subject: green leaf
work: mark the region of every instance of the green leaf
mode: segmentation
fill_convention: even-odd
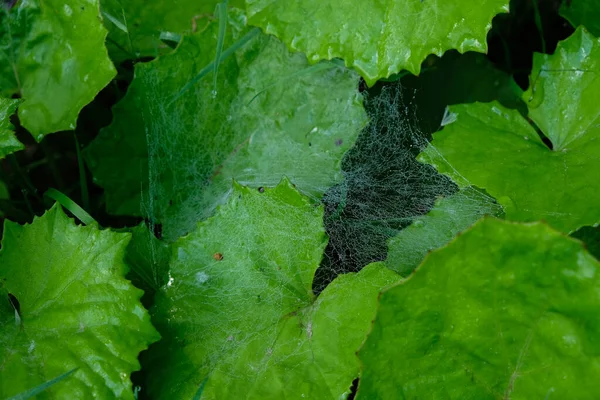
[[[568,39],[560,43],[554,55],[535,54],[530,89],[523,95],[529,107],[529,116],[553,144],[552,150],[543,143],[534,127],[516,111],[508,110],[496,103],[463,105],[449,107],[453,122],[434,135],[433,143],[419,156],[421,160],[433,165],[461,186],[470,184],[484,189],[502,205],[508,219],[523,221],[544,220],[562,231],[571,232],[582,226],[600,224],[600,208],[591,206],[600,203],[600,187],[596,176],[600,166],[600,103],[595,100],[600,89],[600,41],[580,28]]]
[[[0,85],[0,94],[7,96],[18,93],[24,101],[19,108],[19,117],[23,126],[29,130],[38,142],[47,134],[58,131],[74,129],[78,114],[116,74],[103,43],[107,33],[99,18],[98,0],[31,0],[19,2],[9,10],[3,8],[0,12]]]
[[[275,188],[261,191],[236,185],[227,205],[221,206],[215,216],[199,224],[197,230],[174,243],[169,283],[157,295],[154,320],[165,339],[151,349],[149,391],[159,399],[191,398],[208,376],[202,394],[202,399],[252,398],[321,399],[342,398],[349,393],[352,380],[358,376],[359,366],[355,353],[365,337],[374,314],[379,290],[397,281],[399,277],[379,263],[370,265],[357,274],[340,275],[316,299],[311,289],[312,281],[327,242],[322,223],[322,208],[316,208],[285,180]]]
[[[196,221],[208,215],[227,197],[233,179],[247,186],[275,186],[285,174],[305,193],[318,198],[332,185],[341,180],[340,161],[367,121],[358,89],[358,76],[335,63],[325,62],[311,67],[301,53],[290,54],[277,39],[259,33],[233,56],[222,60],[218,70],[217,91],[213,87],[212,71],[189,88],[188,82],[215,59],[219,24],[213,24],[204,31],[184,39],[176,51],[149,63],[136,65],[135,77],[124,99],[113,109],[114,120],[86,150],[86,158],[97,182],[106,189],[108,211],[113,214],[148,215],[153,221],[162,223],[164,237],[172,239],[192,229]],[[248,31],[240,26],[244,16],[231,15],[232,28],[228,29],[224,49],[228,48]]]
[[[120,62],[126,59],[135,59],[147,57],[153,57],[170,52],[170,48],[161,41],[161,33],[176,34],[189,34],[203,30],[210,21],[214,19],[213,15],[216,7],[222,0],[173,0],[169,1],[153,0],[101,0],[101,7],[105,25],[109,31],[107,44],[112,58],[115,62]],[[243,0],[230,0],[230,6],[239,6],[243,4]]]
[[[52,398],[97,398],[102,399],[133,398],[129,376],[131,372],[139,369],[138,353],[159,338],[147,313],[139,302],[141,292],[124,279],[127,268],[123,261],[124,252],[131,235],[98,230],[96,226],[77,226],[67,217],[59,206],[55,206],[29,225],[22,226],[6,221],[0,256],[0,398],[8,398],[54,378],[74,368],[79,368],[66,383],[47,389]]]
[[[600,14],[600,3],[596,0],[564,0],[561,5],[560,14],[564,17],[575,27],[582,25],[586,27],[590,32],[596,36],[600,36],[600,20],[598,17]]]
[[[364,366],[357,399],[564,399],[568,398],[595,399],[600,371],[599,264],[578,242],[553,230],[543,223],[518,224],[485,217],[446,247],[430,254],[412,277],[382,294],[374,327],[358,355]]]
[[[24,149],[24,145],[19,141],[17,139],[14,134],[14,127],[10,122],[10,118],[15,112],[20,102],[19,100],[8,99],[0,97],[0,159],[1,159],[16,151]]]
[[[142,223],[130,230],[132,234],[132,239],[127,248],[125,259],[131,270],[128,276],[135,286],[144,290],[144,295],[141,301],[151,303],[155,292],[168,281],[168,267],[171,251],[169,245],[163,241],[158,240],[148,228],[146,223]]]
[[[75,368],[55,378],[41,384],[31,389],[14,396],[13,396],[7,400],[24,400],[32,398],[45,391],[49,388],[58,383],[64,380],[75,372],[76,372],[78,368]]]
[[[275,0],[246,0],[249,23],[261,27],[266,33],[275,35],[288,45],[290,49],[304,52],[312,62],[339,57],[360,73],[369,86],[381,79],[405,69],[418,76],[422,61],[430,54],[442,55],[446,50],[457,49],[461,52],[474,51],[487,52],[486,35],[491,26],[491,20],[497,13],[508,12],[508,0],[483,0],[474,5],[470,1],[454,0],[442,2],[429,0],[376,1],[372,0],[339,0],[333,3],[314,0],[289,1]]]
[[[463,231],[485,215],[497,216],[502,214],[502,210],[494,200],[485,194],[472,188],[466,188],[451,196],[443,198],[437,201],[433,209],[426,215],[416,218],[413,223],[388,241],[388,256],[386,263],[387,267],[406,277],[415,270],[425,257],[428,252],[439,248],[447,244],[458,234]]]

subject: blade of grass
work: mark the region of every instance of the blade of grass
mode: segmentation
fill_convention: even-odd
[[[220,62],[222,62],[233,54],[247,43],[252,39],[259,34],[260,30],[259,28],[253,28],[253,29],[224,51],[222,53],[220,58]],[[180,98],[180,97],[215,68],[215,63],[213,61],[205,67],[193,78],[175,95],[169,104],[170,105]]]
[[[32,398],[36,396],[46,390],[50,387],[62,381],[71,375],[79,369],[75,368],[53,379],[41,384],[34,388],[11,397],[7,400],[24,400]]]
[[[80,178],[81,198],[82,196],[83,209],[90,210],[89,192],[88,189],[85,168],[83,160],[81,153],[80,145],[78,140],[76,134],[74,134],[79,171]]]
[[[539,9],[538,0],[531,0],[533,6],[534,12],[534,20],[540,36],[541,43],[542,49],[542,53],[546,53],[546,44],[544,36],[543,26],[541,18],[540,10]]]
[[[110,14],[104,11],[102,11],[102,15],[108,19],[110,21],[118,28],[125,33],[129,33],[126,25],[125,25],[120,21],[116,18],[114,17]]]
[[[85,174],[85,166],[83,163],[83,158],[81,155],[81,149],[79,146],[79,141],[76,134],[74,134],[75,138],[75,147],[77,150],[77,164],[79,167],[79,186],[81,189],[81,201],[83,205],[84,210],[90,210],[90,196],[87,185],[87,180]]]
[[[23,196],[25,203],[29,212],[32,217],[36,217],[34,216],[36,215],[30,202],[28,196],[28,191],[25,189],[21,189],[21,192]]]
[[[207,375],[201,383],[192,400],[200,400],[201,397],[205,386],[208,379],[208,377]]]
[[[89,214],[82,208],[67,196],[56,189],[51,188],[46,191],[44,195],[56,201],[68,210],[84,224],[89,225],[96,222],[93,217]]]
[[[276,80],[255,94],[252,98],[246,105],[249,105],[261,94],[265,92],[271,88],[281,83],[286,82],[294,78],[299,76],[333,68],[339,66],[330,62],[321,62],[306,68],[300,70],[286,76],[281,77]]]
[[[219,22],[219,29],[218,36],[217,45],[214,63],[215,65],[214,71],[213,88],[213,92],[216,97],[217,87],[218,69],[221,62],[221,55],[224,43],[227,25],[227,12],[228,0],[225,0],[217,5],[217,11]]]

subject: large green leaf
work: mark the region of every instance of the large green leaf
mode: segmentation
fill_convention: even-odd
[[[203,399],[302,399],[323,399],[340,398],[349,392],[352,381],[358,376],[359,366],[355,353],[367,333],[374,315],[378,291],[400,278],[381,264],[373,264],[357,274],[341,275],[316,298],[310,287],[327,241],[322,224],[322,211],[297,192],[287,180],[275,188],[260,191],[235,185],[228,204],[220,207],[215,216],[199,224],[196,231],[175,242],[169,282],[157,296],[154,320],[164,339],[151,349],[149,390],[156,398],[173,399],[191,398],[204,381]]]
[[[584,26],[592,33],[597,36],[600,36],[600,18],[597,17],[600,15],[600,3],[596,0],[564,0],[561,5],[560,14],[566,18],[572,25],[576,27],[580,25]]]
[[[369,0],[339,0],[333,3],[314,0],[289,1],[277,0],[246,0],[250,24],[260,26],[267,33],[276,35],[293,50],[303,51],[313,63],[322,59],[343,58],[348,66],[354,67],[370,86],[379,79],[387,77],[404,69],[419,75],[422,61],[431,53],[441,56],[444,51],[457,48],[460,52],[472,51],[487,52],[486,35],[491,26],[491,20],[496,14],[508,11],[508,0],[483,0],[474,5],[470,2],[462,0],[439,1],[435,0],[411,0],[391,1]]]
[[[122,259],[131,234],[101,231],[95,226],[76,226],[57,205],[29,225],[22,226],[6,221],[0,256],[0,398],[7,398],[37,386],[73,369],[79,369],[64,383],[48,388],[49,398],[66,398],[133,399],[129,374],[139,368],[138,353],[159,338],[139,300],[141,292],[124,279],[127,268]]]
[[[113,60],[136,59],[143,57],[154,57],[166,52],[171,49],[161,41],[161,34],[188,34],[202,30],[213,17],[216,6],[221,0],[173,0],[169,1],[157,0],[101,0],[101,6],[105,25],[109,29],[108,46]],[[243,4],[243,0],[230,0],[228,5],[237,6]]]
[[[104,43],[107,32],[100,22],[98,0],[32,0],[17,2],[16,6],[8,10],[3,7],[0,11],[0,95],[19,94],[24,100],[19,109],[19,120],[39,142],[46,134],[62,130],[74,129],[79,111],[94,98],[99,91],[115,76],[115,70],[108,56]]]
[[[582,226],[600,224],[600,208],[593,205],[600,204],[600,182],[596,179],[600,164],[600,103],[597,98],[600,91],[600,41],[581,28],[568,39],[560,43],[554,55],[535,54],[530,89],[523,95],[529,107],[529,116],[553,144],[551,149],[545,145],[532,125],[516,111],[506,109],[496,103],[451,106],[448,122],[452,122],[435,135],[432,144],[421,154],[421,160],[434,165],[441,172],[449,176],[460,185],[472,184],[485,190],[499,201],[509,219],[527,221],[543,219],[560,230],[571,232]]]
[[[171,253],[169,244],[156,238],[150,230],[145,222],[129,230],[132,232],[132,239],[127,248],[125,259],[131,270],[128,276],[134,285],[144,291],[144,295],[142,298],[143,304],[152,304],[153,298],[156,291],[167,282],[168,276],[168,267]]]
[[[213,61],[217,44],[218,24],[213,24],[204,31],[184,39],[176,51],[149,63],[137,65],[134,79],[124,100],[114,107],[114,123],[102,132],[86,153],[88,163],[98,183],[105,187],[108,211],[115,214],[149,214],[153,220],[162,223],[164,237],[173,238],[193,228],[196,221],[212,212],[231,189],[232,178],[245,185],[274,187],[285,174],[305,193],[318,197],[330,186],[342,179],[340,160],[366,122],[356,74],[332,62],[310,66],[302,53],[290,54],[278,40],[253,30],[254,37],[235,56],[220,62],[216,91],[211,72],[182,94],[181,89],[202,69]],[[239,18],[233,13],[225,48],[234,43],[231,32],[241,37]]]
[[[448,197],[443,198],[437,201],[434,207],[428,214],[419,217],[409,226],[388,241],[388,257],[386,261],[386,266],[404,276],[409,275],[422,261],[428,252],[444,246],[458,234],[470,226],[484,215],[492,215],[497,216],[502,214],[502,210],[494,200],[485,194],[473,188],[466,188]]]
[[[0,97],[0,159],[4,158],[7,155],[24,148],[24,145],[19,141],[17,139],[14,134],[14,128],[10,122],[10,118],[15,112],[20,102],[19,100],[8,99]]]
[[[586,252],[580,242],[566,237],[542,223],[519,224],[486,218],[464,233],[444,249],[431,253],[411,278],[383,293],[373,329],[359,354],[364,366],[357,398],[362,399],[591,399],[597,399],[597,383],[600,378],[600,268],[600,264]]]

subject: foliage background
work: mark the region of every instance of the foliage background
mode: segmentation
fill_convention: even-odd
[[[360,91],[365,97],[365,107],[371,123],[362,131],[355,145],[344,157],[342,167],[346,180],[328,189],[323,198],[325,228],[329,241],[312,286],[317,295],[342,272],[357,272],[368,263],[385,260],[388,255],[387,241],[408,226],[416,217],[427,214],[439,196],[455,193],[458,189],[452,182],[416,161],[420,148],[440,126],[447,105],[495,101],[524,114],[525,107],[520,96],[528,88],[534,52],[552,54],[558,43],[574,32],[574,28],[560,13],[570,1],[550,0],[511,0],[510,13],[496,15],[487,37],[487,54],[469,52],[462,54],[452,49],[441,56],[430,55],[421,64],[419,77],[405,71],[380,80],[360,83]],[[148,237],[149,241],[162,238],[162,226],[134,215],[117,216],[106,213],[106,199],[103,188],[97,185],[80,154],[112,121],[114,106],[124,98],[132,82],[134,65],[151,61],[157,54],[169,53],[169,41],[157,42],[152,40],[156,31],[146,26],[158,26],[157,18],[163,20],[161,28],[170,31],[190,31],[203,20],[177,14],[180,9],[175,3],[166,16],[151,7],[129,2],[127,13],[137,17],[129,22],[132,34],[128,37],[105,21],[110,30],[107,45],[112,52],[117,75],[78,115],[75,131],[63,131],[46,136],[38,143],[15,115],[11,120],[25,149],[0,160],[0,218],[24,224],[51,208],[54,201],[43,194],[50,188],[57,188],[88,211],[101,226],[116,228],[131,227],[143,222],[153,230],[154,238]],[[572,235],[585,241],[593,254],[600,256],[600,229],[585,226]],[[147,288],[143,303],[149,308],[153,303],[152,288]],[[134,384],[143,385],[146,371],[133,374]],[[101,6],[106,10],[113,10],[117,4],[106,0]],[[200,5],[195,14],[204,15],[214,11]],[[139,286],[145,286],[133,271],[129,277]],[[400,185],[411,186],[407,192],[389,190]],[[136,49],[127,50],[127,43],[133,39]],[[129,257],[143,256],[143,249]],[[397,133],[411,131],[410,137]]]

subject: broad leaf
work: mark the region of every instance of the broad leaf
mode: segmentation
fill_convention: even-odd
[[[575,27],[582,25],[586,27],[591,33],[597,36],[600,36],[600,18],[597,17],[600,15],[600,3],[596,0],[564,0],[561,5],[560,14],[564,17]]]
[[[159,338],[139,300],[141,292],[124,279],[127,268],[122,259],[131,235],[98,230],[96,226],[78,227],[57,205],[29,225],[22,226],[6,221],[0,256],[0,398],[7,398],[33,388],[73,369],[78,368],[65,384],[59,384],[46,390],[52,398],[66,398],[133,399],[129,374],[139,368],[138,353]]]
[[[135,286],[144,290],[143,302],[151,304],[156,290],[157,290],[167,282],[168,276],[168,267],[170,256],[170,248],[168,244],[157,239],[148,228],[146,223],[143,223],[130,230],[132,234],[132,238],[127,248],[125,259],[127,263],[131,268],[130,273],[127,275]]]
[[[136,59],[146,57],[154,57],[169,51],[170,49],[161,39],[161,34],[173,37],[196,32],[203,30],[212,19],[215,7],[221,0],[173,0],[169,1],[155,0],[129,0],[101,0],[101,6],[104,22],[109,32],[107,45],[110,51],[112,60],[121,61],[125,59]],[[234,6],[243,4],[243,0],[230,0],[229,5]]]
[[[316,298],[310,287],[327,241],[322,224],[322,211],[297,192],[287,180],[275,188],[262,191],[236,186],[227,205],[220,207],[215,216],[199,224],[196,231],[175,242],[169,282],[157,296],[154,319],[164,339],[151,349],[149,390],[157,399],[191,398],[203,383],[202,399],[252,398],[321,399],[341,398],[349,393],[352,380],[358,376],[359,366],[355,353],[365,337],[375,313],[377,295],[380,289],[397,281],[400,277],[380,264],[373,264],[357,274],[341,275]]]
[[[433,0],[412,0],[390,1],[360,0],[325,2],[314,0],[289,1],[277,0],[246,0],[249,23],[263,28],[265,32],[277,36],[292,49],[304,52],[312,62],[339,57],[360,73],[368,84],[372,86],[377,80],[406,69],[416,75],[420,72],[422,61],[430,54],[442,55],[446,50],[457,49],[461,52],[472,51],[487,52],[486,36],[494,16],[499,13],[508,11],[508,0],[483,0],[474,5],[470,2],[462,0],[439,1]]]
[[[407,276],[415,270],[425,257],[428,252],[439,248],[447,244],[458,234],[463,231],[485,215],[492,215],[497,216],[502,214],[502,209],[495,203],[494,199],[473,188],[466,188],[453,195],[440,199],[429,213],[416,219],[413,223],[388,241],[388,257],[386,261],[386,265],[403,276]]]
[[[162,223],[164,237],[172,239],[192,229],[196,221],[209,214],[228,196],[233,178],[242,184],[256,187],[276,185],[284,174],[306,193],[318,198],[330,186],[342,179],[340,158],[351,146],[366,120],[361,97],[357,90],[359,76],[334,63],[326,62],[310,67],[302,54],[290,54],[278,40],[251,30],[253,37],[236,55],[220,62],[216,91],[212,72],[186,90],[182,90],[198,72],[214,60],[217,41],[218,24],[213,24],[200,34],[185,38],[177,50],[153,62],[137,65],[134,79],[124,99],[114,109],[114,123],[102,132],[86,153],[88,163],[98,183],[105,187],[108,211],[115,214],[149,215],[152,220]],[[239,32],[240,18],[231,14],[232,25],[227,31],[241,37],[248,31]],[[229,35],[224,46],[228,48],[235,40]]]
[[[0,95],[18,94],[25,100],[19,107],[19,117],[22,125],[30,131],[36,140],[41,140],[46,134],[58,131],[74,129],[79,111],[94,98],[99,91],[108,84],[115,75],[115,70],[108,57],[104,42],[107,33],[99,18],[98,0],[31,0],[17,2],[15,6],[8,10],[3,7],[0,11]]]
[[[543,223],[519,224],[486,218],[464,233],[446,247],[429,255],[412,277],[382,294],[373,329],[359,354],[363,367],[357,398],[362,399],[553,399],[597,399],[597,383],[600,378],[600,297],[600,265],[578,242],[553,230]]]
[[[600,103],[597,95],[600,91],[600,41],[581,28],[568,39],[560,43],[554,55],[535,54],[530,88],[523,96],[529,107],[529,115],[553,145],[551,150],[545,145],[532,125],[516,111],[508,110],[496,103],[450,106],[451,123],[435,135],[432,144],[421,154],[421,160],[434,165],[441,172],[449,176],[460,185],[472,184],[484,189],[502,204],[508,219],[527,221],[543,219],[560,230],[571,232],[582,226],[600,224],[600,209],[589,204],[600,204],[600,182],[596,179],[600,164]]]
[[[15,112],[20,102],[19,100],[8,99],[0,97],[0,159],[4,158],[7,155],[24,148],[24,145],[19,141],[17,139],[14,134],[14,128],[10,122],[10,118]]]

